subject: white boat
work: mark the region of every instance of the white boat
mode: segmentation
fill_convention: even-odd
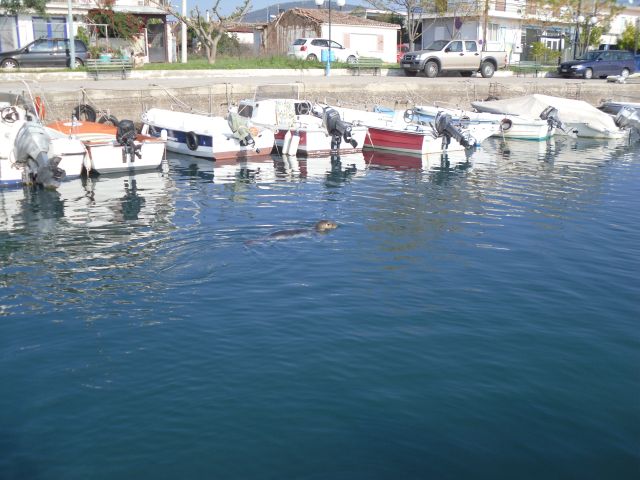
[[[369,125],[364,147],[365,149],[384,150],[419,156],[450,151],[459,151],[469,149],[478,146],[487,138],[496,133],[498,126],[491,124],[474,124],[462,126],[455,124],[447,114],[441,114],[431,124],[391,122],[387,124]]]
[[[253,125],[271,128],[275,129],[275,144],[277,152],[286,155],[317,156],[335,154],[341,155],[355,153],[362,150],[367,130],[367,126],[341,123],[337,130],[327,125],[327,119],[334,120],[330,107],[316,105],[308,101],[288,98],[279,98],[275,99],[249,99],[241,101],[238,108],[238,113],[251,121]]]
[[[416,106],[412,110],[421,122],[430,122],[434,120],[439,111],[447,113],[455,120],[471,124],[479,124],[494,125],[496,128],[495,136],[506,138],[529,140],[544,140],[555,134],[555,127],[546,120],[536,117],[531,116],[509,115],[472,111],[460,109],[446,108],[438,106]]]
[[[231,112],[227,118],[153,108],[145,112],[142,117],[144,131],[155,137],[163,136],[162,130],[166,131],[167,149],[172,152],[206,158],[213,160],[238,159],[270,154],[274,144],[274,130],[250,123]]]
[[[47,127],[57,133],[62,138],[69,138],[82,142],[87,152],[83,166],[87,173],[96,172],[97,174],[131,172],[158,168],[161,164],[165,153],[165,140],[142,134],[137,134],[133,122],[129,120],[122,120],[115,126],[100,123],[74,120],[68,122],[60,121],[47,124]]]
[[[0,102],[0,184],[10,185],[33,184],[39,184],[48,188],[57,188],[62,180],[66,177],[79,176],[81,171],[86,152],[82,144],[66,138],[59,138],[42,125],[36,115],[25,107],[12,104],[8,102]]]
[[[472,102],[471,104],[477,111],[497,114],[527,116],[538,116],[549,107],[557,108],[557,115],[564,127],[564,131],[572,134],[578,137],[611,139],[622,138],[628,135],[628,130],[618,127],[611,116],[586,102],[577,100],[538,94],[534,94],[510,99]],[[561,134],[562,129],[558,129],[556,133]]]

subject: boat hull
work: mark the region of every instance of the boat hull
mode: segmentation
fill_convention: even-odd
[[[276,132],[275,138],[276,152],[288,155],[311,156],[324,156],[332,154],[331,143],[331,137],[324,129],[301,127],[299,128],[285,129],[281,129]],[[348,142],[342,141],[337,151],[342,155],[357,153],[362,151],[367,131],[366,127],[354,126],[351,132],[352,139],[356,142],[355,148]],[[289,131],[291,136],[298,136],[297,148],[286,148],[285,139]]]
[[[151,109],[143,114],[143,132],[148,131],[149,135],[159,138],[166,134],[167,150],[176,153],[214,160],[222,160],[239,159],[269,155],[274,145],[274,135],[273,130],[266,128],[260,128],[252,125],[248,127],[252,138],[255,143],[251,145],[242,145],[239,138],[235,136],[225,118],[159,109]]]

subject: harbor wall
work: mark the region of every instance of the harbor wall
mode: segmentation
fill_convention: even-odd
[[[294,84],[300,98],[349,107],[369,109],[376,105],[397,109],[410,108],[419,104],[448,106],[469,109],[472,101],[511,98],[536,93],[583,100],[596,106],[606,100],[639,102],[640,96],[640,83],[619,84],[600,81],[577,81],[541,78],[501,78],[485,79],[439,78],[435,79],[402,77],[390,78],[369,76],[365,79],[338,76],[329,79],[313,76],[293,77],[291,83],[274,85],[270,93],[271,98],[290,95]],[[268,85],[271,79],[267,76],[253,79],[208,77],[203,76],[195,87],[178,78],[166,78],[145,79],[144,84],[127,80],[113,80],[109,82],[84,82],[78,89],[57,89],[56,83],[42,84],[47,106],[47,120],[61,120],[71,118],[74,107],[82,102],[120,119],[127,118],[138,121],[146,109],[155,107],[224,115],[230,105],[237,104],[240,100],[254,97],[257,85]]]

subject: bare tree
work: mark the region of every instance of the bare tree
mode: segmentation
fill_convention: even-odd
[[[228,30],[243,18],[249,10],[251,6],[251,0],[243,0],[241,4],[230,14],[226,16],[221,14],[220,9],[221,0],[216,0],[214,6],[203,15],[197,6],[192,11],[190,16],[184,16],[178,12],[175,8],[168,4],[155,3],[188,27],[192,28],[195,34],[202,44],[209,64],[215,64],[218,44],[223,35],[227,34]]]
[[[406,20],[406,31],[408,35],[410,44],[412,48],[419,37],[420,25],[423,11],[433,7],[433,0],[367,0],[367,2],[377,9],[401,14],[405,16]]]

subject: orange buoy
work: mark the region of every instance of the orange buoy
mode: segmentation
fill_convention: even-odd
[[[41,97],[40,96],[36,96],[34,100],[34,102],[36,113],[40,120],[44,120],[46,114],[45,105]]]

